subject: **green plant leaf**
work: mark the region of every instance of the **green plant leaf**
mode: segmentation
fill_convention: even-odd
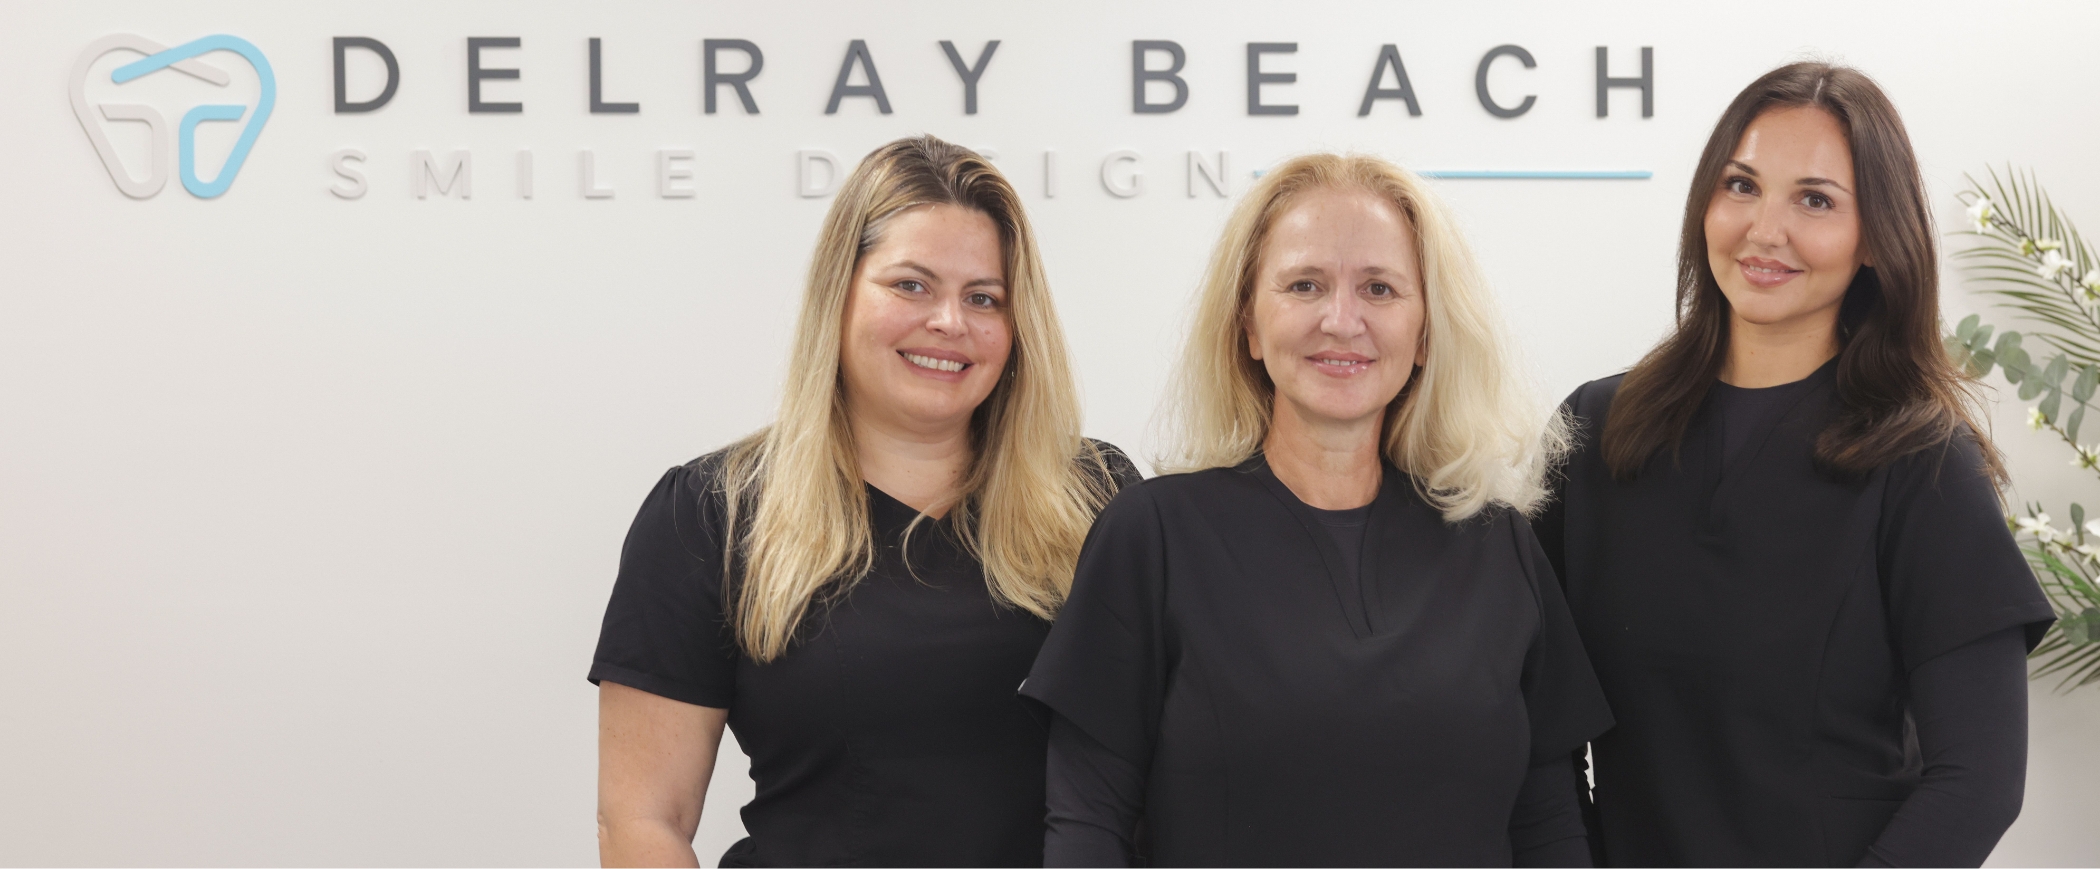
[[[2061,384],[2069,369],[2070,362],[2066,356],[2058,355],[2050,360],[2043,373],[2043,379],[2052,390],[2059,390]]]
[[[2096,387],[2100,385],[2100,367],[2089,363],[2080,368],[2072,392],[2073,398],[2081,403],[2089,401],[2093,397]]]
[[[1956,337],[1965,344],[1969,338],[1975,331],[1976,327],[1980,320],[1980,314],[1971,314],[1958,323],[1955,333]]]
[[[2078,431],[2088,405],[2081,403],[2075,407],[2064,425],[2065,431],[2065,437],[2076,444]],[[2074,524],[2082,524],[2082,521],[2074,517]],[[2062,394],[2057,392],[2052,398]]]

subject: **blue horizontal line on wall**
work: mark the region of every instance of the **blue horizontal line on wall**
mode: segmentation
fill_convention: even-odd
[[[1557,170],[1431,170],[1418,172],[1422,177],[1438,179],[1464,179],[1579,180],[1647,180],[1652,178],[1653,172],[1644,170],[1606,170],[1596,171],[1574,170],[1563,171]]]

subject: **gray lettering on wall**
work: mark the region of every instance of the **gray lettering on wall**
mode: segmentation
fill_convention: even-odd
[[[1643,118],[1652,117],[1654,92],[1653,49],[1649,45],[1641,48],[1641,73],[1638,77],[1626,78],[1613,78],[1608,75],[1608,49],[1602,45],[1595,48],[1596,68],[1596,117],[1603,118],[1608,116],[1608,92],[1614,88],[1638,88],[1641,92]]]
[[[1497,103],[1491,95],[1487,84],[1489,72],[1495,60],[1505,55],[1515,57],[1526,69],[1535,68],[1536,64],[1531,54],[1522,47],[1510,43],[1490,49],[1478,64],[1475,77],[1476,95],[1483,108],[1498,118],[1513,118],[1523,115],[1532,108],[1536,100],[1535,95],[1527,95],[1515,108],[1507,108]]]
[[[1263,104],[1261,97],[1261,87],[1265,84],[1287,84],[1296,82],[1296,73],[1264,73],[1261,68],[1261,56],[1266,54],[1295,53],[1298,45],[1294,43],[1247,43],[1246,48],[1246,75],[1247,111],[1248,115],[1297,115],[1299,107],[1294,104],[1287,105]]]
[[[1187,82],[1178,75],[1184,67],[1187,58],[1183,49],[1177,42],[1160,40],[1137,40],[1132,42],[1132,112],[1138,114],[1163,114],[1177,111],[1186,104],[1189,94]],[[1150,103],[1147,98],[1147,84],[1154,81],[1166,82],[1175,90],[1175,97],[1168,103]],[[1160,70],[1148,69],[1146,56],[1153,51],[1163,51],[1169,54],[1171,61],[1168,68]]]
[[[372,112],[386,105],[396,93],[400,78],[399,66],[394,55],[386,45],[375,39],[367,37],[339,37],[333,39],[334,112],[339,114]],[[345,66],[346,49],[357,48],[371,51],[383,61],[386,69],[385,85],[377,97],[366,101],[354,102],[348,101]]]
[[[481,66],[481,51],[485,48],[519,48],[522,40],[518,37],[469,37],[467,41],[467,77],[468,109],[469,113],[522,113],[522,103],[514,102],[489,103],[481,99],[481,86],[484,79],[507,80],[520,79],[519,69],[486,69]]]
[[[1410,116],[1419,117],[1422,113],[1413,90],[1396,45],[1387,43],[1382,48],[1361,103],[1358,116],[1369,116],[1376,101],[1382,99],[1399,99],[1404,101]],[[1380,84],[1387,69],[1391,69],[1396,80],[1396,87],[1383,89]]]
[[[977,113],[977,86],[999,44],[1000,40],[989,40],[981,51],[974,65],[966,65],[952,41],[943,40],[939,43],[964,86],[964,114],[973,115]]]
[[[639,113],[639,103],[608,103],[603,100],[601,50],[601,38],[591,37],[588,41],[589,65],[589,112],[594,114],[601,113]]]
[[[835,114],[844,98],[850,96],[873,97],[880,114],[891,114],[892,110],[885,91],[864,40],[855,39],[851,41],[830,95],[825,114]],[[867,85],[848,85],[856,60],[864,71]]]
[[[717,90],[720,85],[729,85],[734,89],[746,113],[754,115],[761,113],[747,84],[763,69],[763,53],[754,43],[741,39],[708,39],[703,41],[703,72],[704,114],[715,114],[717,109]],[[744,53],[750,62],[743,72],[725,73],[719,71],[717,57],[720,50],[732,50]]]

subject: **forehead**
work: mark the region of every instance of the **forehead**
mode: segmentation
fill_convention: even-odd
[[[915,206],[895,214],[882,222],[876,242],[869,252],[870,257],[940,257],[946,259],[972,260],[989,256],[995,261],[999,259],[1002,248],[1001,238],[994,220],[983,211],[958,205],[942,203]]]
[[[1414,228],[1399,208],[1386,197],[1367,190],[1346,188],[1320,188],[1300,194],[1277,216],[1264,243],[1263,258],[1270,266],[1285,266],[1309,259],[1342,259],[1361,266],[1363,260],[1379,260],[1378,265],[1399,269],[1412,261],[1415,247]]]
[[[1732,159],[1757,167],[1768,165],[1797,167],[1800,172],[1788,171],[1789,175],[1813,175],[1843,182],[1852,177],[1852,153],[1843,126],[1829,112],[1817,107],[1784,107],[1765,111],[1751,121],[1738,144]]]

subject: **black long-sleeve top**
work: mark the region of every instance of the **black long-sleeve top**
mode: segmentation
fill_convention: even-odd
[[[1813,461],[1814,442],[1840,410],[1833,363],[1795,384],[1751,391],[1716,383],[1678,445],[1661,451],[1630,481],[1613,477],[1599,447],[1620,378],[1588,383],[1565,403],[1579,433],[1554,505],[1536,524],[1617,719],[1616,729],[1594,741],[1596,831],[1607,865],[1978,865],[2018,813],[2025,763],[2024,654],[2054,617],[2004,522],[1976,440],[1965,431],[1855,479],[1825,473]]]
[[[1138,770],[1060,715],[1051,720],[1046,777],[1049,813],[1044,853],[1045,867],[1122,867],[1142,864],[1134,834],[1143,811],[1144,777]],[[1577,773],[1572,758],[1555,758],[1532,767],[1525,778],[1508,825],[1515,867],[1586,867],[1592,865],[1579,807]]]
[[[1511,865],[1519,843],[1567,844],[1577,859],[1587,852],[1576,818],[1571,752],[1611,723],[1545,560],[1522,516],[1503,507],[1451,524],[1416,493],[1413,480],[1389,465],[1363,527],[1358,559],[1346,559],[1321,514],[1299,501],[1258,457],[1238,467],[1157,478],[1126,490],[1099,518],[1080,557],[1073,591],[1022,690],[1058,715],[1046,784],[1052,804],[1046,859],[1052,865],[1119,862],[1140,839],[1148,865]]]

